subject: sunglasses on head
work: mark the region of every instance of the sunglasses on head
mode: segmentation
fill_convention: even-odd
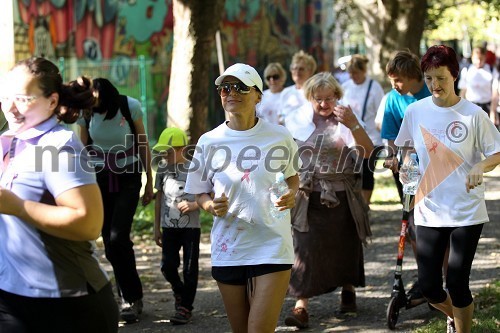
[[[217,90],[220,96],[228,96],[230,93],[231,89],[233,89],[239,94],[248,94],[253,87],[250,87],[246,85],[241,82],[226,82],[217,86]]]
[[[281,77],[280,76],[279,74],[273,74],[275,75],[270,75],[266,76],[266,80],[269,81],[272,79],[276,81],[277,80]]]

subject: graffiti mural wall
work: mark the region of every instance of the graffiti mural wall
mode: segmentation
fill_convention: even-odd
[[[136,59],[141,55],[148,59],[148,89],[153,105],[148,107],[148,112],[159,113],[153,119],[162,120],[168,94],[169,73],[173,43],[173,17],[171,0],[14,0],[15,48],[16,60],[35,55],[57,60],[61,58],[70,61],[96,66],[99,74],[110,78],[133,95],[133,86],[141,84],[134,66],[138,66]],[[292,53],[302,48],[314,55],[321,67],[323,60],[321,25],[322,0],[227,0],[221,30],[221,36],[226,67],[235,62],[247,62],[262,71],[268,62],[277,61],[288,67]],[[215,52],[208,60],[215,63],[217,59]]]

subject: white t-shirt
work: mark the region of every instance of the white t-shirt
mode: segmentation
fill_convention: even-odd
[[[366,110],[364,118],[362,117],[365,100],[369,84],[371,79],[367,78],[363,83],[358,85],[351,79],[342,84],[342,87],[344,91],[344,95],[340,103],[343,105],[350,105],[357,118],[363,120],[365,124],[365,130],[375,146],[379,146],[382,145],[382,140],[380,132],[377,128],[375,122],[377,111],[381,101],[384,96],[384,92],[382,87],[377,81],[373,80],[370,90],[366,106]]]
[[[263,93],[261,102],[257,104],[256,109],[256,113],[258,117],[268,122],[275,124],[279,124],[279,117],[278,112],[280,108],[280,100],[281,92],[273,93],[270,89],[266,89]]]
[[[431,97],[427,97],[408,106],[401,128],[395,142],[397,146],[415,147],[419,160],[419,168],[422,176],[415,199],[415,224],[430,227],[460,227],[489,222],[484,197],[484,183],[466,193],[466,177],[472,166],[481,161],[483,155],[487,157],[500,152],[500,134],[483,110],[476,105],[464,99],[452,107],[446,108],[439,107],[434,104]]]
[[[211,257],[213,266],[231,266],[269,264],[294,264],[294,253],[292,241],[290,213],[282,220],[275,220],[270,216],[270,206],[269,189],[275,180],[276,173],[282,169],[286,179],[296,174],[300,166],[297,145],[285,127],[258,120],[257,124],[251,129],[243,131],[232,130],[224,123],[200,137],[189,169],[185,192],[194,194],[213,193],[219,198],[224,192],[229,202],[229,212],[223,217],[215,217],[211,233]]]
[[[280,105],[279,116],[282,122],[286,124],[286,118],[289,114],[298,109],[305,104],[308,103],[307,99],[305,98],[303,89],[297,89],[295,85],[287,87],[281,92],[280,101]]]
[[[386,93],[381,100],[378,107],[375,119],[375,123],[380,129],[382,126],[384,116],[387,98],[389,93]]]
[[[496,70],[490,69],[492,68],[487,63],[483,67],[479,68],[474,65],[471,65],[462,69],[458,86],[459,89],[466,89],[465,98],[470,101],[476,103],[489,103],[491,100],[493,79],[496,75]]]

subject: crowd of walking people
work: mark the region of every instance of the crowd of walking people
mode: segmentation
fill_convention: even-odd
[[[268,63],[261,76],[251,65],[239,63],[230,66],[215,80],[215,86],[228,119],[193,142],[194,154],[188,157],[189,135],[179,128],[166,127],[150,151],[139,100],[123,95],[108,79],[82,77],[65,84],[56,65],[42,57],[19,61],[3,80],[1,104],[8,126],[0,136],[2,155],[0,183],[0,331],[11,332],[117,332],[119,319],[129,323],[140,320],[143,309],[143,288],[136,264],[131,233],[133,218],[143,189],[142,206],[155,200],[154,241],[161,249],[160,271],[171,286],[175,302],[170,322],[178,326],[192,321],[198,282],[201,209],[214,217],[211,232],[211,272],[221,295],[231,328],[235,332],[274,332],[283,310],[287,313],[283,324],[299,328],[308,328],[310,318],[309,299],[339,290],[339,313],[357,313],[356,289],[365,287],[364,252],[371,234],[368,212],[375,183],[374,174],[378,162],[392,171],[401,201],[408,176],[400,167],[412,152],[418,155],[420,180],[410,216],[408,234],[418,266],[418,278],[409,292],[409,298],[426,300],[446,316],[448,332],[471,333],[474,305],[469,285],[471,266],[482,229],[489,220],[485,203],[483,174],[500,165],[499,100],[499,64],[487,64],[484,47],[473,48],[471,65],[461,67],[455,50],[442,44],[430,47],[421,58],[405,49],[393,52],[385,68],[392,89],[385,94],[381,84],[367,75],[369,59],[360,53],[352,56],[346,68],[350,78],[341,84],[331,72],[317,72],[317,60],[302,50],[292,56],[288,70],[293,84],[285,88],[288,73],[280,62]],[[116,296],[112,283],[96,259],[93,241],[101,234],[107,259],[113,268]],[[270,200],[269,189],[281,181],[283,187],[276,199]],[[282,309],[286,294],[297,299],[292,309]],[[78,123],[78,136],[61,124]],[[40,149],[49,151],[52,156],[39,155]],[[147,183],[142,186],[143,172]]]

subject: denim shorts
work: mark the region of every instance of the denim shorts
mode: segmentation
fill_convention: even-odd
[[[290,270],[293,266],[290,264],[262,264],[260,265],[229,266],[217,267],[212,267],[212,277],[217,281],[225,284],[234,285],[247,285],[249,279],[259,276],[276,272]]]

